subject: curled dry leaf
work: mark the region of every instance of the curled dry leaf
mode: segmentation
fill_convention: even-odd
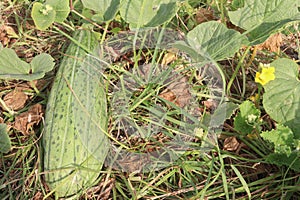
[[[34,85],[38,90],[42,90],[47,84],[47,81],[43,79],[37,79],[39,80],[34,80],[31,82],[25,82],[27,83],[27,87],[29,88],[33,88]]]
[[[172,48],[170,49],[169,49],[167,53],[164,56],[161,63],[163,65],[161,66],[165,66],[171,63],[172,62],[177,59],[177,57],[178,49]]]
[[[281,47],[283,41],[281,33],[277,33],[275,34],[270,36],[264,43],[257,45],[258,49],[260,50],[264,50],[264,49],[268,50],[272,52],[279,52],[280,48],[280,45]]]
[[[219,103],[215,100],[213,99],[209,99],[205,101],[203,101],[203,104],[207,110],[211,112],[215,110],[217,108],[218,104]]]
[[[30,130],[33,126],[37,124],[41,121],[43,113],[41,104],[35,104],[29,108],[27,112],[21,113],[20,115],[16,116],[14,124],[14,128],[22,133],[22,134],[27,135],[28,135]]]
[[[188,104],[191,98],[190,88],[188,82],[188,78],[184,76],[178,80],[172,81],[174,82],[167,86],[167,87],[163,92],[159,94],[160,97],[165,99],[166,100],[174,103],[178,106],[182,108]],[[178,77],[174,76],[174,80],[175,79]]]
[[[28,96],[23,92],[17,89],[15,89],[4,96],[3,100],[8,108],[9,108],[15,111],[22,109],[25,105],[28,98]]]
[[[14,30],[11,26],[3,25],[1,26],[0,27],[0,39],[1,43],[5,46],[9,44],[12,37],[13,38],[18,38],[18,37]]]
[[[209,21],[214,20],[216,20],[216,16],[215,18],[213,10],[208,9],[204,8],[199,8],[196,13],[195,19],[198,24]]]
[[[239,148],[240,144],[238,140],[237,141],[236,137],[232,137],[234,136],[230,137],[229,137],[224,140],[224,145],[223,150],[231,151],[235,151]]]

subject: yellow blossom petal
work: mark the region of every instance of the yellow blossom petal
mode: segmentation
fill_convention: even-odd
[[[275,68],[273,67],[268,66],[270,65],[266,65],[260,64],[260,66],[262,69],[262,71],[261,72],[257,72],[255,78],[255,82],[260,83],[262,85],[264,85],[271,81],[275,79]]]

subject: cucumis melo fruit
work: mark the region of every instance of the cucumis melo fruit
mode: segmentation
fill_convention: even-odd
[[[107,126],[107,106],[105,88],[101,74],[96,73],[99,69],[101,64],[92,56],[85,51],[82,46],[93,51],[97,43],[94,33],[88,29],[75,30],[73,38],[78,44],[72,42],[69,46],[60,65],[49,96],[46,113],[45,122],[45,129],[42,136],[43,164],[45,179],[51,191],[54,191],[56,198],[63,197],[73,197],[81,191],[93,185],[98,177],[108,150],[108,137],[106,136]]]

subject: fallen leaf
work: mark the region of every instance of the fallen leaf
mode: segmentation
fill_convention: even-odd
[[[213,111],[217,108],[218,104],[219,103],[215,100],[213,99],[209,99],[205,101],[203,101],[203,104],[207,110],[211,112],[212,111]]]
[[[260,50],[264,50],[264,49],[268,50],[272,52],[279,52],[280,48],[281,45],[283,41],[281,33],[277,33],[275,34],[270,36],[264,43],[257,45],[259,51]]]
[[[236,138],[237,137],[231,136],[233,137],[229,137],[224,140],[224,145],[223,150],[232,151],[236,151],[239,147],[240,143],[239,142]]]
[[[16,116],[15,121],[13,127],[20,132],[25,135],[28,135],[30,130],[33,126],[38,124],[41,121],[43,113],[41,104],[35,104],[29,108],[27,112],[21,113],[20,115]]]
[[[46,80],[42,79],[37,79],[39,80],[34,80],[30,82],[27,82],[27,84],[29,88],[33,88],[33,86],[34,86],[39,90],[43,89],[47,84],[48,84]],[[32,85],[33,83],[34,85]]]
[[[188,78],[184,76],[177,80],[178,79],[178,75],[174,75],[176,76],[172,76],[171,81],[174,81],[170,84],[169,84],[165,90],[159,94],[160,97],[165,99],[166,100],[174,103],[178,106],[182,108],[188,104],[191,98],[190,87],[188,83]]]
[[[13,28],[11,26],[3,25],[1,26],[0,27],[0,40],[4,46],[7,46],[10,42],[11,38],[18,38],[18,36],[15,32]]]
[[[159,95],[160,97],[168,101],[172,102],[176,99],[176,95],[171,91],[170,90],[166,90],[164,91],[160,94]]]
[[[214,15],[214,14],[213,10],[208,9],[204,8],[199,8],[196,13],[195,19],[198,24],[209,21],[214,20],[216,19]]]
[[[28,98],[28,96],[23,92],[17,89],[14,90],[8,93],[4,96],[3,100],[8,108],[9,108],[15,111],[22,109],[25,105]]]
[[[176,60],[177,56],[175,52],[169,52],[165,54],[162,60],[161,64],[164,66],[168,65],[169,64],[175,60]]]

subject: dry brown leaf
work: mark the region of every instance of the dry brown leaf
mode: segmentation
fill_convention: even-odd
[[[191,94],[189,88],[188,80],[187,77],[183,77],[178,80],[175,81],[169,85],[167,87],[159,96],[163,98],[168,101],[175,103],[178,106],[182,108],[188,104],[191,98]],[[175,80],[176,76],[174,76],[174,78]]]
[[[29,131],[32,127],[40,122],[42,118],[43,113],[41,104],[36,104],[32,106],[31,106],[28,111],[20,114],[21,115],[16,116],[14,124],[14,128],[22,133],[22,134],[27,135],[29,134]]]
[[[23,92],[17,89],[14,90],[8,93],[4,96],[3,100],[8,108],[9,108],[15,111],[22,109],[25,105],[28,98],[28,96]]]
[[[240,144],[238,140],[237,141],[236,137],[232,137],[234,136],[230,137],[229,137],[224,140],[224,145],[223,150],[231,151],[235,151],[239,148]]]
[[[165,54],[162,60],[161,64],[164,66],[168,65],[169,64],[175,60],[176,60],[177,56],[176,57],[176,53],[171,52],[167,52],[169,53]]]
[[[215,20],[215,16],[214,15],[213,10],[211,10],[204,8],[199,8],[196,13],[195,19],[198,24],[209,21],[214,20]]]
[[[9,44],[11,39],[12,38],[18,38],[18,37],[13,28],[9,26],[5,25],[1,25],[3,26],[0,26],[0,42],[5,46]]]
[[[168,101],[172,102],[176,99],[176,95],[171,91],[169,90],[165,90],[167,91],[164,91],[160,94],[159,95],[160,97]]]
[[[264,49],[268,50],[272,52],[279,52],[280,48],[280,45],[281,47],[283,41],[281,33],[277,33],[275,34],[270,36],[264,43],[257,45],[258,49],[258,50],[262,50]]]
[[[213,111],[217,108],[218,104],[216,100],[211,99],[207,99],[209,100],[203,101],[203,104],[208,111]]]
[[[30,88],[34,87],[33,86],[32,84],[34,84],[35,87],[39,90],[43,89],[47,83],[47,81],[43,79],[38,79],[40,80],[35,80],[31,82],[27,82],[27,86]]]

